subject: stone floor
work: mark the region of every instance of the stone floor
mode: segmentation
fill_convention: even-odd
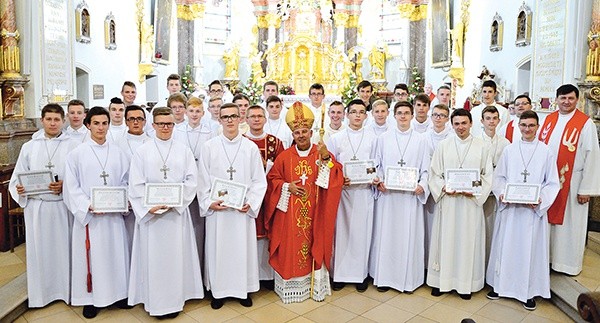
[[[459,322],[464,318],[471,318],[478,322],[570,322],[569,318],[548,300],[538,300],[538,308],[534,311],[526,311],[518,301],[507,299],[491,301],[485,297],[487,290],[474,294],[470,301],[461,300],[455,293],[434,297],[430,296],[430,288],[423,286],[410,295],[396,292],[392,290],[381,294],[372,286],[364,293],[358,293],[353,286],[348,286],[342,290],[335,292],[323,302],[315,302],[311,300],[298,304],[283,304],[273,292],[262,290],[253,294],[254,306],[250,308],[243,307],[234,301],[226,302],[224,307],[219,310],[211,310],[209,300],[193,300],[187,302],[183,312],[172,322],[225,322],[331,322]],[[131,310],[109,309],[101,310],[95,320],[85,320],[81,314],[82,308],[69,306],[61,302],[56,302],[44,308],[29,310],[14,322],[82,322],[86,321],[111,322],[142,322],[157,321],[146,313],[140,304]],[[0,286],[25,271],[25,246],[21,245],[15,249],[15,253],[0,253]],[[600,291],[600,255],[586,249],[583,273],[572,278],[591,291]]]

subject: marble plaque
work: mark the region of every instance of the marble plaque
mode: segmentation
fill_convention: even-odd
[[[69,29],[70,23],[69,11],[71,12],[69,1],[57,0],[43,0],[43,12],[42,45],[42,94],[50,102],[63,103],[67,103],[73,95],[73,72],[74,64],[73,62],[71,33]]]

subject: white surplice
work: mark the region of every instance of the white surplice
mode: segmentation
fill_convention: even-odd
[[[30,141],[23,145],[10,180],[9,187],[10,196],[24,209],[26,244],[26,252],[28,303],[28,307],[42,307],[57,299],[70,303],[70,259],[72,216],[68,211],[63,201],[63,195],[47,194],[19,195],[16,188],[19,173],[33,171],[50,171],[60,180],[64,180],[65,160],[70,148],[70,137],[64,133],[57,137],[48,139],[43,130],[35,133]]]
[[[129,189],[129,196],[137,221],[133,245],[129,291],[129,305],[143,303],[146,311],[153,316],[182,311],[186,299],[204,298],[200,265],[192,221],[188,207],[196,195],[197,181],[197,170],[195,161],[191,151],[187,146],[173,139],[165,140],[154,138],[141,146],[134,155],[131,162]],[[149,214],[150,207],[144,206],[145,183],[183,183],[183,206],[171,209],[162,215]],[[166,165],[168,169],[166,180],[161,169]]]
[[[384,287],[390,287],[399,291],[413,291],[424,283],[424,205],[429,194],[428,185],[428,172],[430,160],[430,153],[426,134],[419,133],[412,129],[402,132],[396,127],[378,137],[376,152],[376,158],[378,165],[378,175],[385,183],[385,169],[390,166],[397,167],[402,159],[405,163],[404,167],[413,167],[418,169],[418,183],[424,190],[423,194],[417,195],[413,192],[388,189],[386,192],[380,193],[375,204],[373,239],[368,271],[374,280],[374,285]]]
[[[470,112],[472,116],[472,121],[471,134],[477,137],[481,136],[484,132],[484,128],[482,122],[481,123],[483,109],[489,105],[487,105],[483,103],[472,108]],[[511,120],[509,111],[505,107],[495,102],[488,106],[492,106],[496,107],[499,113],[499,121],[497,127],[500,128]]]
[[[600,151],[597,130],[593,120],[588,119],[580,133],[575,159],[572,168],[572,173],[569,196],[566,204],[564,221],[562,225],[551,225],[550,244],[550,259],[553,270],[575,276],[581,272],[583,264],[583,258],[586,240],[589,203],[579,204],[577,200],[577,195],[600,195],[600,169],[597,165],[600,161]],[[563,138],[564,127],[573,115],[575,111],[566,115],[560,114],[555,128],[549,140],[548,145],[554,154],[558,156],[558,150]]]
[[[397,126],[396,125],[390,126],[387,122],[382,125],[379,125],[375,122],[371,122],[364,127],[374,132],[377,136],[379,136],[384,133],[388,131],[390,129],[392,129]]]
[[[334,248],[333,277],[334,282],[362,283],[368,274],[368,261],[372,235],[373,217],[374,191],[371,184],[352,184],[348,186],[344,186],[342,190],[336,220]],[[342,164],[355,159],[363,161],[375,158],[375,150],[377,135],[370,129],[362,128],[358,131],[348,128],[330,137],[327,147],[336,160]]]
[[[74,129],[70,126],[66,127],[64,131],[70,138],[72,140],[78,144],[82,143],[85,139],[89,138],[89,131],[84,124],[78,129]]]
[[[433,123],[430,117],[429,117],[424,121],[426,122],[421,123],[417,121],[416,117],[411,120],[411,125],[410,127],[414,130],[420,133],[424,133],[426,132],[433,127]]]
[[[436,287],[443,291],[455,290],[461,294],[469,294],[480,290],[484,287],[485,264],[485,224],[483,210],[483,204],[490,194],[493,169],[489,149],[482,139],[470,135],[463,141],[457,136],[451,136],[440,142],[432,157],[429,176],[429,186],[432,196],[438,207],[434,216],[428,264],[427,282],[429,286]],[[476,169],[480,171],[481,187],[481,195],[473,197],[468,197],[461,195],[449,196],[444,191],[446,169],[462,168],[467,169]]]
[[[293,140],[292,132],[285,122],[284,118],[280,116],[280,118],[276,120],[268,118],[266,123],[263,129],[265,132],[274,136],[281,140],[283,145],[284,149],[286,149],[290,147]]]
[[[124,137],[127,132],[128,129],[124,121],[121,125],[116,125],[110,124],[106,139],[116,143],[120,141]]]
[[[106,177],[107,186],[127,186],[129,165],[126,155],[118,146],[107,139],[105,143],[100,145],[88,138],[84,143],[76,147],[67,157],[63,190],[65,203],[74,216],[72,239],[72,305],[78,306],[85,305],[93,305],[97,307],[104,307],[127,297],[127,288],[129,276],[130,255],[124,218],[121,213],[114,213],[94,214],[89,211],[91,187],[100,187],[105,186],[101,175],[103,168],[108,177]],[[90,262],[93,292],[87,293],[86,226],[89,227],[90,249]]]
[[[541,204],[532,209],[529,205],[521,204],[499,204],[495,222],[493,238],[486,276],[486,281],[500,296],[515,298],[522,302],[537,296],[550,298],[549,248],[548,241],[549,229],[547,217],[547,211],[555,199],[559,189],[559,182],[555,156],[545,144],[536,139],[532,142],[517,141],[507,147],[502,156],[495,171],[493,187],[494,195],[500,200],[500,195],[505,194],[505,184],[510,183],[522,183],[524,179],[522,174],[525,169],[531,174],[527,176],[527,183],[536,184],[541,184],[540,196]]]
[[[212,295],[216,298],[233,297],[245,299],[248,293],[258,291],[259,285],[256,227],[255,220],[258,215],[267,187],[266,178],[259,150],[255,143],[239,134],[233,140],[229,140],[222,134],[207,141],[202,148],[199,173],[198,197],[200,206],[201,215],[205,217],[205,263],[204,278],[207,289],[212,291]],[[209,209],[211,202],[210,195],[212,182],[217,178],[229,180],[230,174],[227,170],[231,167],[235,170],[232,181],[247,185],[246,198],[245,203],[251,207],[246,214],[231,208],[224,210],[216,211]]]
[[[117,144],[125,154],[127,158],[129,164],[135,151],[142,145],[151,138],[145,132],[141,135],[134,135],[127,132],[117,141]],[[136,220],[134,215],[130,213],[124,217],[128,236],[129,246],[131,254],[131,246],[132,246]]]

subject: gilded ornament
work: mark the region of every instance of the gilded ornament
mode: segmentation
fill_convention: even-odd
[[[335,26],[339,28],[342,27],[346,27],[348,23],[349,19],[349,15],[346,13],[342,12],[338,12],[333,15]]]
[[[177,4],[177,18],[190,21],[194,20],[198,18],[204,18],[205,6],[204,4],[197,3],[195,4]]]

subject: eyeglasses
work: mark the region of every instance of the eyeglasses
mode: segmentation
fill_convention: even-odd
[[[309,96],[324,96],[324,93],[310,93]]]
[[[144,117],[131,117],[126,119],[127,122],[142,122],[146,120]]]
[[[247,116],[247,118],[252,119],[261,119],[265,117],[261,115],[249,115],[251,116]]]
[[[354,114],[365,115],[367,112],[363,110],[351,110],[347,113],[352,114]]]
[[[225,121],[230,121],[238,119],[240,116],[236,114],[231,114],[233,115],[229,115],[219,116],[220,120]]]
[[[431,116],[434,118],[440,119],[442,118],[446,118],[449,116],[445,114],[434,113],[433,112]]]
[[[520,122],[519,127],[532,129],[538,126],[537,124],[527,124],[521,123]]]
[[[175,124],[171,122],[156,122],[154,123],[157,127],[162,128],[166,127],[169,128],[173,128]]]
[[[401,112],[403,111],[399,111],[394,114],[400,116],[406,116],[411,115],[413,114],[409,111]]]
[[[407,97],[408,95],[408,93],[394,93],[394,96],[403,97]]]
[[[221,93],[224,91],[219,89],[220,90],[213,90],[215,89],[211,90],[208,92],[213,93]]]

